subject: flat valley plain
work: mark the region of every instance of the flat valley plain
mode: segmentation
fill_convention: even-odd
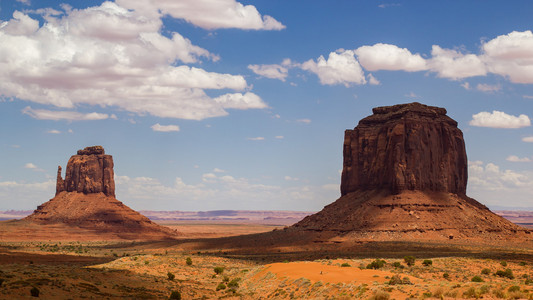
[[[474,299],[533,299],[533,250],[531,245],[473,245],[459,241],[451,241],[446,243],[386,242],[361,241],[354,247],[344,248],[333,245],[317,245],[313,248],[300,251],[296,248],[258,249],[252,253],[243,253],[230,248],[215,248],[217,238],[280,230],[286,225],[262,224],[234,221],[166,221],[159,223],[179,230],[182,234],[179,240],[149,242],[41,241],[0,242],[0,299],[34,299],[36,293],[43,299],[171,299],[180,295],[182,299]],[[415,262],[408,261],[411,256]]]

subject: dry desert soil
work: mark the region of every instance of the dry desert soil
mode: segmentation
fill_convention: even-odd
[[[261,232],[284,230],[282,226],[243,223],[164,221],[163,225],[179,230],[183,234],[176,240],[141,242],[116,242],[52,240],[34,241],[0,241],[0,299],[35,299],[36,292],[41,299],[165,299],[179,296],[183,299],[479,299],[533,299],[533,247],[529,244],[492,243],[475,245],[468,242],[455,241],[445,242],[383,242],[361,241],[348,245],[336,243],[327,244],[321,243],[306,248],[290,247],[253,249],[256,251],[238,251],[227,246],[228,239],[237,238],[245,240]],[[414,257],[414,263],[408,263],[408,256]]]

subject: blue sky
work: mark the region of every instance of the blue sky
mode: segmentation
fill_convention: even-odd
[[[316,211],[339,197],[344,130],[354,128],[360,119],[370,114],[372,107],[416,101],[446,108],[464,133],[469,161],[468,195],[492,208],[533,209],[533,61],[533,3],[529,1],[305,1],[268,0],[260,1],[149,0],[105,2],[99,1],[1,1],[0,13],[0,209],[32,209],[54,195],[57,165],[66,166],[67,159],[80,148],[101,144],[114,157],[117,198],[135,209],[176,210],[257,209]]]

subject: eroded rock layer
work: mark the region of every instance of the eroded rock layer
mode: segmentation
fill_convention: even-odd
[[[385,189],[397,194],[403,190],[414,190],[448,192],[458,194],[466,194],[467,174],[467,163],[465,147],[462,133],[457,126],[457,122],[446,115],[446,109],[428,106],[418,103],[412,103],[385,107],[378,107],[373,109],[374,114],[361,120],[353,130],[345,130],[344,157],[341,186],[341,195],[360,190]]]

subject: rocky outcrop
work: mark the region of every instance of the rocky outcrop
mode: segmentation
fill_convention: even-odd
[[[92,146],[77,151],[77,155],[73,155],[68,161],[64,181],[61,177],[61,168],[59,165],[56,187],[56,195],[63,191],[70,192],[78,192],[86,194],[97,193],[104,193],[105,195],[115,197],[115,188],[113,166],[114,168],[112,155],[106,155],[103,146]]]
[[[462,133],[457,126],[457,122],[447,116],[444,108],[428,106],[416,102],[386,107],[378,107],[373,109],[374,114],[361,120],[353,130],[346,130],[344,144],[344,158],[341,185],[341,194],[345,195],[358,190],[386,189],[396,194],[403,190],[437,191],[465,195],[467,180],[467,161],[464,141]]]
[[[72,155],[67,164],[65,179],[61,177],[62,167],[58,167],[55,197],[49,201],[39,205],[33,213],[19,222],[20,226],[25,226],[29,223],[43,225],[42,230],[34,230],[31,234],[37,237],[47,236],[51,239],[57,238],[66,239],[72,238],[79,239],[85,238],[106,240],[108,239],[143,240],[166,239],[173,238],[178,234],[175,230],[156,224],[141,214],[125,205],[115,198],[115,190],[113,166],[113,159],[111,155],[106,155],[103,146],[94,146],[78,150],[77,155]],[[47,232],[50,228],[45,226],[51,226],[55,231],[52,237]]]
[[[479,202],[466,196],[467,174],[467,160],[463,136],[455,121],[446,115],[446,109],[415,103],[373,108],[373,115],[361,120],[355,129],[346,131],[343,151],[344,157],[341,184],[341,197],[316,214],[308,216],[290,228],[290,230],[322,233],[328,232],[334,235],[351,236],[356,239],[365,238],[380,240],[433,239],[467,238],[472,239],[514,238],[517,234],[530,235],[529,231],[516,225],[493,213]]]

